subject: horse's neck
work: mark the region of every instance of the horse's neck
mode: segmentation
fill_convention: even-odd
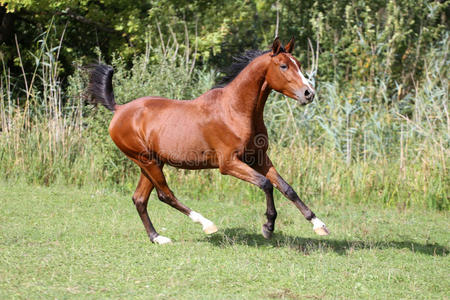
[[[261,56],[252,61],[226,88],[226,97],[225,102],[234,113],[253,120],[260,118],[262,119],[262,114],[265,102],[270,91],[265,80],[268,64],[267,57]]]
[[[264,108],[266,103],[266,101],[269,95],[272,90],[268,85],[266,81],[265,81],[262,86],[258,97],[257,105],[254,112],[254,116],[255,122],[264,124],[263,119]]]

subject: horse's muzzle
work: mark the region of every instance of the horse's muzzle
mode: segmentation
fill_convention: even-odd
[[[305,105],[311,103],[313,100],[315,95],[315,91],[312,89],[306,86],[303,86],[296,94],[296,99],[300,104]]]

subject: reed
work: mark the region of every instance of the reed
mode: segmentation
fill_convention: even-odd
[[[318,99],[307,107],[299,107],[290,99],[275,93],[269,98],[265,114],[272,145],[269,153],[281,172],[303,196],[325,202],[332,201],[378,202],[390,205],[418,206],[447,210],[449,206],[450,121],[448,107],[448,54],[449,41],[447,36],[439,45],[429,51],[425,59],[424,76],[416,79],[414,91],[399,99],[401,86],[395,91],[388,90],[384,74],[375,74],[370,82],[337,80],[333,82],[317,82]],[[136,167],[122,155],[109,138],[107,129],[111,114],[102,108],[92,109],[84,97],[86,75],[80,67],[63,85],[60,78],[58,60],[63,37],[56,46],[47,41],[48,31],[42,38],[40,52],[36,54],[36,66],[32,73],[22,72],[23,86],[17,86],[18,78],[12,78],[4,62],[0,79],[0,170],[4,179],[11,182],[22,181],[38,184],[108,185],[131,191],[135,186],[138,174]],[[171,98],[191,99],[213,86],[216,72],[195,65],[195,45],[182,44],[173,36],[155,45],[147,43],[145,55],[135,57],[132,68],[128,68],[119,56],[112,61],[115,68],[114,84],[117,101],[122,104],[144,95],[159,95]],[[174,188],[189,197],[199,197],[208,191],[208,184],[227,190],[236,185],[251,197],[261,196],[251,186],[243,185],[228,177],[220,176],[216,171],[207,171],[200,177],[197,173],[167,168],[169,181]],[[320,58],[311,45],[311,57]],[[313,62],[310,74],[317,73]],[[19,59],[21,48],[17,45]]]

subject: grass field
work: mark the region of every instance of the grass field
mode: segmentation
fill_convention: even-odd
[[[150,243],[128,194],[86,187],[82,189],[57,187],[13,186],[2,183],[0,187],[0,298],[132,298],[251,299],[326,299],[337,298],[446,299],[450,293],[450,260],[448,256],[450,241],[450,221],[448,213],[426,210],[397,208],[381,208],[366,205],[310,203],[313,209],[327,224],[333,234],[323,238],[315,235],[310,224],[306,222],[293,205],[276,193],[276,201],[279,213],[274,238],[268,242],[260,234],[260,227],[264,221],[264,196],[258,191],[261,200],[247,200],[246,194],[237,192],[221,199],[205,195],[201,201],[188,199],[179,191],[178,198],[216,223],[220,232],[206,237],[198,224],[159,201],[152,195],[149,205],[151,218],[161,234],[172,238],[174,244],[156,245]],[[211,195],[220,194],[211,187]]]

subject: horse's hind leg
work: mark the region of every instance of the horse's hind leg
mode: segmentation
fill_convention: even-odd
[[[154,186],[146,176],[141,172],[139,182],[135,192],[133,195],[132,199],[135,205],[141,219],[149,237],[151,241],[155,243],[162,244],[171,242],[170,239],[160,235],[157,233],[148,215],[147,208],[148,200],[152,190],[153,190]]]
[[[195,222],[201,224],[205,233],[211,234],[217,231],[217,227],[209,220],[205,218],[200,214],[194,211],[193,211],[178,200],[168,186],[164,175],[162,171],[162,167],[155,162],[148,162],[140,166],[144,169],[145,174],[151,181],[157,189],[158,196],[161,201],[166,203],[188,216]]]

